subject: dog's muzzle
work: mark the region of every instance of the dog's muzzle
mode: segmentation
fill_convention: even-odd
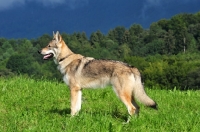
[[[38,52],[38,53],[43,55],[43,59],[46,60],[52,58],[54,56],[53,53],[45,54],[45,55],[41,53],[43,52],[39,51]]]

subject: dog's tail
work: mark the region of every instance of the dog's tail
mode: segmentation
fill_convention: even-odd
[[[135,84],[133,90],[133,95],[131,95],[140,102],[145,105],[152,108],[157,109],[157,103],[148,96],[145,91],[143,85],[141,81],[141,77],[139,72],[136,68],[132,69],[134,70],[135,82]]]

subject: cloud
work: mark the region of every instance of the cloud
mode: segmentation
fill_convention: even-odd
[[[144,19],[144,20],[148,17],[146,16],[148,9],[149,9],[153,7],[161,6],[162,5],[161,0],[145,0],[145,2],[142,9],[141,14],[142,19]]]
[[[64,4],[66,1],[70,1],[68,0],[28,0],[26,1],[31,1],[39,3],[41,3],[45,6],[54,5]]]
[[[3,10],[8,9],[14,6],[15,5],[16,6],[23,5],[25,2],[25,0],[0,0],[0,10]]]
[[[82,7],[88,5],[89,1],[87,0],[67,0],[67,5],[72,9],[79,8],[77,7]]]
[[[144,5],[151,6],[157,6],[161,4],[161,1],[159,0],[146,0],[146,4]]]
[[[173,5],[178,3],[183,4],[187,4],[192,2],[196,2],[199,0],[183,0],[179,1],[169,0],[145,0],[143,6],[143,8],[141,10],[141,17],[144,21],[145,20],[149,17],[148,16],[149,11],[154,10],[159,8],[159,9],[165,9],[165,7],[169,5]],[[162,12],[162,10],[159,11],[161,12],[157,12],[159,13]]]
[[[59,5],[64,4],[70,8],[70,9],[74,9],[85,6],[89,3],[89,0],[0,0],[0,11],[3,10],[9,9],[13,8],[17,6],[17,7],[21,6],[25,6],[28,2],[31,2],[42,3],[42,5],[47,6],[55,6]]]

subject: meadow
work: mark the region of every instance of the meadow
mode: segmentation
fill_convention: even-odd
[[[91,89],[83,90],[83,99],[82,108],[80,112],[77,116],[73,117],[70,116],[70,100],[68,87],[63,83],[55,81],[49,81],[44,79],[38,80],[31,79],[27,77],[19,76],[18,77],[8,78],[0,78],[0,132],[23,131],[50,131],[55,132],[55,131],[78,132],[152,132],[166,132],[170,131],[177,132],[185,132],[183,131],[198,132],[200,129],[200,91],[191,91],[167,90],[160,90],[157,88],[151,89],[145,88],[148,95],[154,99],[158,104],[158,111],[149,108],[139,103],[140,108],[140,112],[139,116],[133,116],[128,124],[124,124],[128,116],[127,110],[123,103],[116,97],[111,87],[108,87],[104,89]]]

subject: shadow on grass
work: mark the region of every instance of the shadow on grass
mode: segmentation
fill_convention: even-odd
[[[116,120],[116,118],[126,122],[128,120],[129,116],[130,115],[119,113],[121,112],[115,111],[111,113],[113,118],[115,118]]]
[[[70,108],[63,109],[59,109],[55,108],[57,109],[53,109],[48,112],[52,113],[56,113],[62,115],[66,115],[70,114],[71,111]]]
[[[125,122],[128,120],[129,116],[127,114],[123,114],[116,110],[116,111],[106,113],[109,114],[113,117],[112,118],[121,120]],[[53,109],[48,112],[58,114],[62,116],[66,115],[70,115],[70,111],[71,112],[70,108],[63,109],[59,109],[55,108],[57,109]],[[103,112],[101,111],[102,112],[95,111],[97,112],[86,112],[88,111],[84,112],[90,114],[92,113],[94,115],[100,115],[98,114]]]

